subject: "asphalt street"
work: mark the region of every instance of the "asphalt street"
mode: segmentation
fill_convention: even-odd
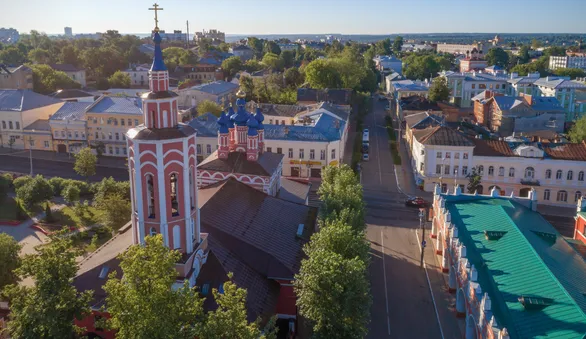
[[[362,163],[361,179],[364,189],[366,208],[367,236],[371,244],[372,261],[370,269],[373,298],[370,329],[367,338],[442,338],[425,272],[419,265],[420,259],[419,242],[415,232],[419,225],[418,209],[404,206],[405,196],[398,187],[388,141],[388,136],[384,127],[385,107],[387,102],[375,101],[373,111],[366,117],[365,126],[370,132],[370,160]]]
[[[40,174],[47,177],[59,176],[59,177],[84,180],[85,178],[77,174],[73,169],[73,164],[68,162],[34,159],[33,157],[33,174]],[[30,162],[29,158],[10,155],[0,155],[0,171],[4,171],[28,174],[30,173]],[[90,177],[90,181],[100,181],[105,177],[112,177],[117,180],[128,180],[128,170],[123,168],[113,168],[97,166],[95,175]]]

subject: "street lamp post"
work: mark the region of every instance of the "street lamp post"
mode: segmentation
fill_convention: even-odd
[[[29,150],[30,168],[30,175],[32,178],[33,174],[33,163],[32,152],[32,148],[34,144],[34,140],[31,135],[30,137],[29,135]],[[31,131],[34,133],[34,130]]]
[[[419,215],[420,227],[422,231],[421,253],[420,262],[420,267],[423,268],[424,252],[426,246],[425,233],[425,223],[424,219],[425,215],[425,210],[424,208],[420,208]]]

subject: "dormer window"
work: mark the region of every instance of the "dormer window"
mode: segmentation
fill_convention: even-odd
[[[172,216],[177,216],[179,215],[178,204],[178,196],[177,175],[173,172],[170,177],[170,188],[171,192],[170,196],[171,200],[171,208]]]

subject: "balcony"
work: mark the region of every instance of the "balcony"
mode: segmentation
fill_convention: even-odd
[[[521,179],[520,183],[523,185],[532,186],[540,186],[540,184],[539,180],[532,178],[523,178],[525,179]]]

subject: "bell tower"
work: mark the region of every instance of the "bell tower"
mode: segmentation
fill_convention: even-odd
[[[134,244],[144,244],[145,236],[161,234],[166,246],[183,254],[181,261],[176,264],[179,280],[189,280],[192,287],[195,283],[195,279],[207,256],[207,236],[200,234],[199,211],[197,199],[196,131],[188,125],[178,122],[177,101],[177,94],[168,90],[168,71],[164,63],[160,45],[161,39],[157,26],[152,33],[155,44],[154,60],[149,75],[150,91],[141,96],[145,124],[132,128],[127,132],[128,164],[130,175],[132,210],[133,240]],[[154,4],[155,13],[162,8]]]

